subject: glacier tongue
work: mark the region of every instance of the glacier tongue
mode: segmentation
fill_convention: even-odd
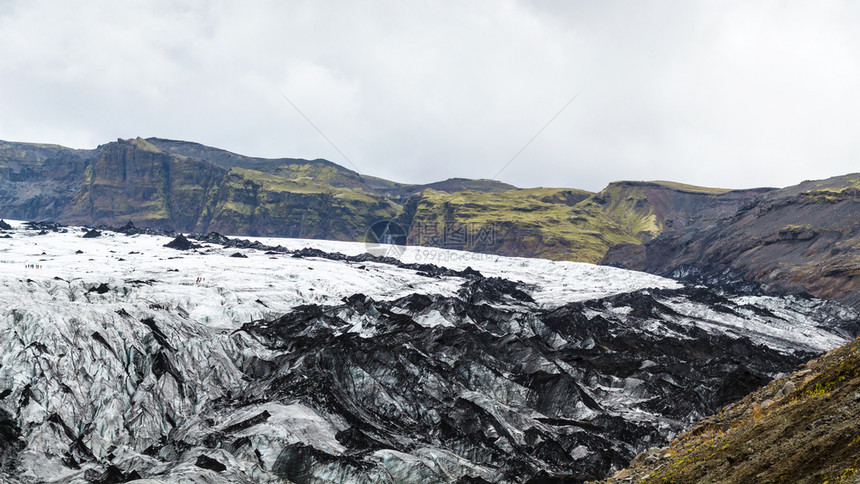
[[[403,265],[370,258],[363,262],[239,249],[247,258],[229,257],[238,250],[205,243],[197,250],[179,251],[164,247],[170,238],[103,231],[101,237],[84,239],[78,227],[40,234],[15,222],[0,252],[0,480],[12,482],[118,482],[140,478],[158,482],[449,482],[467,479],[518,483],[534,477],[594,478],[626,464],[639,450],[659,442],[809,357],[840,344],[858,333],[858,314],[837,304],[809,299],[725,295],[650,275],[590,265],[409,248],[398,256]],[[307,247],[350,255],[362,253],[362,244],[281,239],[260,241],[295,251]],[[405,264],[427,262],[452,269],[443,275],[424,274]]]

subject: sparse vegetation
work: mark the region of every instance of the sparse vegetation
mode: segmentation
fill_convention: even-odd
[[[413,222],[424,227],[431,226],[437,227],[440,232],[446,223],[454,223],[470,227],[474,232],[490,227],[495,233],[495,243],[502,247],[501,254],[507,248],[512,254],[556,259],[595,262],[599,260],[610,246],[619,243],[638,243],[639,240],[629,228],[605,215],[600,209],[596,209],[575,199],[589,197],[588,192],[564,189],[538,188],[511,190],[493,193],[470,191],[448,193],[428,189],[422,193]],[[478,246],[466,246],[468,250],[489,251],[494,248]]]
[[[719,194],[731,191],[731,189],[704,187],[663,180],[657,180],[649,182],[678,190],[700,193]]]

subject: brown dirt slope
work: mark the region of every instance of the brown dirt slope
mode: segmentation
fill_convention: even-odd
[[[661,483],[667,482],[678,483],[860,483],[860,338],[852,342],[800,366],[795,373],[774,381],[736,403],[725,408],[716,415],[703,420],[663,449],[652,448],[636,457],[628,468],[600,482],[611,484],[634,482]]]

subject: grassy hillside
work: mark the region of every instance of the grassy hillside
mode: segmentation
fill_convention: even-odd
[[[362,240],[368,227],[377,220],[390,220],[399,215],[402,208],[386,198],[359,190],[332,187],[311,179],[294,180],[253,170],[233,168],[223,180],[203,217],[210,217],[205,229],[231,234],[240,233],[252,235],[284,236],[310,238],[324,238],[334,240]]]
[[[669,181],[661,180],[655,180],[647,183],[651,183],[682,191],[685,191],[697,193],[720,194],[732,191],[731,189],[708,187],[704,187]]]
[[[357,187],[362,185],[359,174],[351,170],[326,160],[309,160],[293,158],[278,158],[272,159],[246,156],[192,142],[170,140],[158,138],[147,138],[146,142],[157,147],[166,153],[206,161],[227,170],[234,168],[250,169],[278,175],[292,179],[302,177],[313,177],[317,182],[335,186]]]
[[[598,261],[611,245],[622,242],[638,242],[628,228],[607,217],[602,212],[578,205],[592,194],[581,190],[538,188],[534,189],[517,189],[491,193],[471,191],[449,193],[428,189],[421,194],[409,233],[409,243],[416,245],[431,245],[502,254],[565,260]],[[463,231],[466,236],[465,241],[455,233],[445,233]]]
[[[737,209],[741,203],[758,193],[753,191],[735,192],[659,182],[615,182],[596,194],[580,190],[561,188],[513,189],[498,191],[482,191],[466,190],[449,193],[426,188],[417,199],[417,205],[411,223],[409,242],[415,245],[428,245],[510,255],[591,262],[597,262],[616,244],[639,244],[655,237],[666,231],[702,224]],[[465,231],[471,238],[444,237],[446,230]]]

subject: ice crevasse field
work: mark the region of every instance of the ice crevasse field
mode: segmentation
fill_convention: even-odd
[[[148,477],[158,482],[283,482],[284,448],[298,444],[335,457],[349,451],[341,436],[352,423],[299,399],[274,399],[237,407],[224,403],[250,392],[265,393],[247,371],[260,361],[279,362],[279,351],[242,329],[245,324],[275,320],[308,305],[336,308],[357,293],[382,304],[417,295],[456,299],[465,281],[460,275],[429,276],[409,268],[376,261],[348,261],[317,257],[293,257],[290,252],[308,247],[349,256],[365,253],[365,244],[316,240],[253,238],[268,246],[282,246],[286,252],[230,248],[203,242],[198,249],[182,251],[164,247],[170,237],[103,231],[101,237],[85,238],[81,227],[40,234],[15,221],[0,243],[0,406],[20,430],[22,443],[14,450],[17,469],[0,475],[2,482],[86,482],[116,474],[124,478]],[[471,267],[485,278],[496,277],[515,282],[532,300],[486,302],[502,311],[538,312],[644,290],[680,290],[683,284],[653,275],[589,264],[506,257],[418,247],[388,252],[405,263],[429,263],[459,272]],[[795,351],[821,352],[846,342],[846,334],[809,316],[820,312],[821,301],[737,295],[730,300],[741,309],[733,313],[678,296],[665,296],[660,304],[679,316],[671,325],[658,318],[643,322],[638,329],[681,340],[691,337],[682,328],[693,326],[706,333],[753,340],[787,355]],[[468,474],[499,482],[508,479],[495,468],[451,447],[428,445],[369,450],[363,459],[370,461],[392,482],[408,482],[410,474],[424,480],[453,481]],[[659,429],[676,429],[680,423],[663,419],[656,410],[640,409],[610,385],[595,382],[589,396],[609,414],[652,423]],[[528,390],[518,389],[522,396],[488,395],[487,411],[512,428],[507,440],[528,442],[515,427],[525,425],[499,410],[524,412],[539,426],[549,418],[527,408]],[[331,330],[373,339],[379,329],[367,314],[356,315],[340,308],[345,325]],[[431,329],[465,324],[456,314],[435,308],[410,315],[418,325]],[[623,323],[634,307],[604,303],[582,310],[587,319],[598,316]],[[319,478],[350,480],[353,475],[337,465],[319,465],[308,472]],[[216,431],[248,445],[227,447],[205,440]],[[588,445],[575,445],[567,452],[573,461],[590,458]],[[857,317],[845,308],[829,310],[845,322]],[[575,416],[592,419],[595,411],[583,403]],[[557,349],[566,344],[564,338],[552,337]],[[463,391],[477,402],[486,397]]]

